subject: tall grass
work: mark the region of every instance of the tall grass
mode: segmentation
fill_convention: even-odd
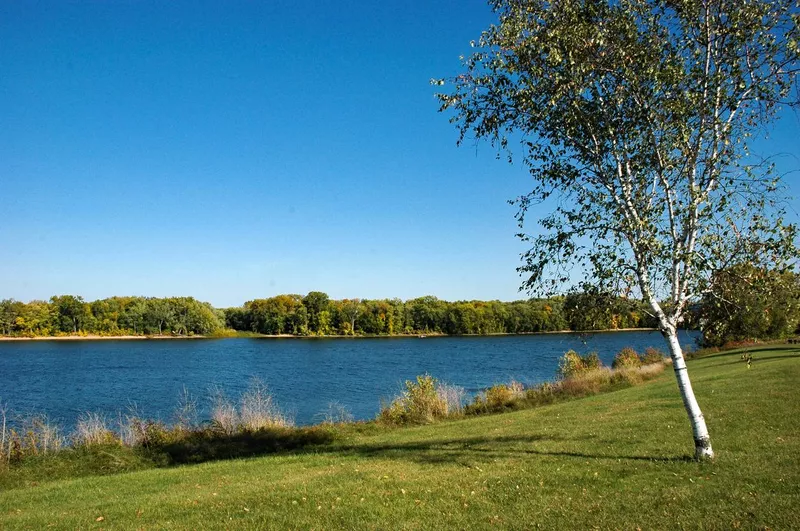
[[[202,424],[197,421],[197,402],[185,388],[179,397],[172,425],[143,418],[134,405],[124,415],[120,414],[114,427],[102,414],[87,412],[79,417],[73,434],[67,439],[58,427],[42,416],[28,417],[12,423],[6,406],[0,402],[0,465],[17,462],[28,456],[43,455],[58,451],[70,442],[72,447],[88,448],[113,445],[123,448],[164,449],[171,456],[182,447],[180,458],[188,462],[202,450],[204,456],[235,455],[241,451],[250,452],[254,446],[280,448],[297,445],[301,441],[319,441],[322,436],[311,428],[294,428],[292,419],[281,410],[266,386],[254,378],[238,400],[229,399],[220,387],[210,389],[210,420]],[[603,367],[595,353],[583,356],[573,351],[566,352],[559,365],[559,380],[527,388],[517,381],[496,385],[475,396],[471,403],[466,404],[467,393],[463,388],[443,383],[429,375],[418,376],[414,381],[407,381],[401,394],[382,407],[377,419],[379,423],[396,425],[432,423],[441,419],[537,406],[639,384],[660,374],[669,360],[661,351],[650,349],[641,357],[631,349],[624,349],[618,357],[627,361],[618,363],[616,368]],[[353,422],[353,415],[339,403],[331,403],[323,416],[322,425],[339,425]]]
[[[591,369],[583,369],[568,377],[563,377],[553,382],[546,382],[526,389],[517,382],[497,385],[476,396],[472,403],[465,408],[465,413],[470,415],[501,412],[503,411],[536,407],[566,400],[589,396],[626,387],[634,386],[656,377],[664,371],[665,363],[661,362],[635,367],[623,367],[616,369],[601,366]]]
[[[75,445],[80,446],[85,446],[109,444],[113,444],[121,442],[121,438],[109,428],[105,417],[98,413],[88,412],[79,416],[73,438]]]
[[[466,393],[462,388],[440,383],[433,376],[427,375],[417,376],[416,381],[406,381],[404,391],[387,405],[383,406],[378,416],[379,421],[386,424],[423,424],[454,415],[461,414],[463,410],[463,399]]]
[[[354,417],[347,407],[340,403],[335,401],[328,403],[326,410],[317,415],[317,418],[321,418],[321,424],[326,425],[348,424],[354,422]]]
[[[8,406],[4,403],[0,402],[0,426],[1,424],[0,433],[0,466],[10,461],[10,448],[7,444],[9,437],[7,428],[8,424]]]
[[[289,427],[293,425],[293,421],[280,410],[266,386],[259,379],[253,379],[248,389],[242,396],[240,402],[240,425],[238,429],[251,432],[267,428],[282,427]]]
[[[4,403],[0,407],[0,464],[6,465],[20,460],[26,456],[34,456],[51,454],[61,450],[66,444],[65,438],[62,433],[60,428],[43,415],[26,416],[17,420],[16,427],[11,427],[8,407]]]
[[[195,429],[198,425],[198,412],[197,401],[191,394],[188,389],[184,386],[179,397],[177,406],[174,412],[175,426],[181,429],[188,431]]]

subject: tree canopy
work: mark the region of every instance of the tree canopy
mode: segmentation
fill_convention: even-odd
[[[574,281],[575,272],[596,289],[613,293],[636,289],[648,304],[670,346],[681,393],[692,420],[698,457],[713,455],[705,425],[691,389],[676,332],[693,300],[716,291],[717,272],[745,260],[783,270],[796,258],[794,225],[785,223],[779,195],[780,182],[767,163],[749,154],[747,141],[774,117],[780,105],[797,101],[799,1],[655,0],[492,0],[499,22],[489,27],[473,45],[477,50],[463,61],[463,74],[435,82],[450,89],[440,94],[441,110],[450,112],[460,131],[460,141],[485,139],[510,157],[519,156],[534,178],[534,189],[516,199],[520,228],[529,213],[543,203],[551,210],[539,219],[541,231],[519,235],[532,246],[523,256],[524,287],[549,294]]]

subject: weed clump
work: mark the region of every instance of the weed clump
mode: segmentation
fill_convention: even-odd
[[[659,349],[652,347],[647,347],[644,352],[640,357],[642,365],[648,365],[652,364],[663,363],[665,358],[667,358],[667,356],[664,352]]]
[[[508,384],[501,384],[495,385],[478,394],[467,408],[467,412],[474,414],[478,413],[497,412],[516,409],[521,405],[526,396],[526,392],[524,387],[520,382],[512,381]]]
[[[455,413],[460,412],[462,391],[450,386],[440,385],[436,379],[429,375],[417,376],[416,381],[405,381],[405,391],[388,405],[382,408],[377,418],[382,423],[399,425],[406,424],[420,424],[429,423]]]
[[[36,415],[23,418],[19,423],[18,427],[8,427],[7,409],[4,405],[0,405],[0,464],[7,464],[21,461],[25,457],[51,454],[60,451],[65,445],[65,439],[58,426],[50,422],[45,415]]]
[[[350,423],[354,421],[354,416],[346,406],[336,401],[328,403],[326,410],[317,415],[317,418],[322,418],[321,424],[330,426]]]
[[[632,347],[625,347],[616,354],[612,364],[612,368],[617,369],[639,368],[642,364],[642,360],[637,352]]]
[[[222,390],[217,388],[212,390],[212,398],[211,423],[212,429],[225,435],[232,435],[243,432],[253,432],[264,429],[279,427],[289,427],[293,425],[292,420],[280,410],[265,385],[259,379],[253,379],[249,387],[241,397],[238,409],[235,403],[228,399]]]
[[[98,413],[87,412],[79,416],[73,437],[74,445],[79,446],[106,445],[121,444],[121,438],[108,427],[105,417]]]
[[[573,350],[568,350],[562,357],[559,362],[558,373],[559,378],[563,379],[573,377],[586,372],[601,368],[602,364],[597,353],[592,351],[584,356]]]

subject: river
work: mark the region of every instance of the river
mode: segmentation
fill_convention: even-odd
[[[197,400],[201,419],[208,415],[210,389],[216,387],[235,400],[255,377],[267,385],[279,407],[301,425],[319,422],[331,402],[342,405],[358,420],[374,418],[383,401],[398,395],[404,381],[425,373],[474,393],[493,384],[514,380],[531,385],[555,378],[559,357],[567,350],[596,351],[609,366],[615,353],[627,345],[641,351],[649,345],[666,350],[663,339],[658,332],[626,332],[479,337],[276,339],[44,341],[0,342],[0,402],[16,415],[43,414],[69,430],[81,412],[98,412],[113,420],[133,407],[143,417],[170,421],[184,388]],[[692,348],[699,333],[683,331],[679,334],[684,348]]]

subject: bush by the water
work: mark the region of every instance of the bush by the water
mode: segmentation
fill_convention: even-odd
[[[564,354],[559,362],[558,373],[559,378],[568,378],[602,367],[602,363],[599,358],[597,352],[591,352],[585,355],[582,355],[573,350],[569,350]]]
[[[640,355],[641,365],[647,365],[657,363],[663,363],[667,356],[664,352],[657,348],[651,347],[647,347],[642,355]]]
[[[615,369],[620,368],[637,368],[642,365],[642,361],[638,353],[632,347],[625,347],[616,354],[611,367]]]
[[[7,407],[0,403],[0,465],[19,462],[28,457],[51,454],[68,447],[79,449],[113,446],[154,450],[180,447],[190,440],[220,440],[233,437],[246,438],[250,435],[274,430],[291,428],[292,422],[276,405],[272,396],[260,381],[254,379],[237,404],[227,399],[221,392],[212,390],[212,420],[204,425],[198,425],[196,421],[196,403],[184,390],[175,413],[175,424],[169,425],[163,422],[143,419],[134,409],[124,415],[120,414],[114,423],[99,413],[87,412],[78,417],[74,432],[69,436],[65,436],[60,428],[43,416],[10,418]],[[287,438],[286,434],[282,432],[281,438]]]
[[[520,382],[512,381],[508,384],[498,384],[477,395],[470,407],[470,412],[483,411],[501,411],[504,409],[515,409],[526,396],[524,387]]]
[[[428,423],[455,413],[460,413],[462,405],[463,390],[439,383],[436,379],[429,375],[417,376],[416,381],[405,381],[405,391],[389,404],[381,409],[378,418],[381,422],[389,424]]]
[[[75,432],[69,437],[63,435],[59,427],[40,416],[10,420],[6,408],[0,403],[0,465],[5,466],[33,457],[55,454],[66,448],[73,453],[113,455],[120,463],[145,461],[155,466],[248,456],[321,444],[332,441],[334,425],[352,422],[352,416],[341,406],[330,406],[322,426],[295,428],[277,406],[264,385],[255,380],[238,401],[228,400],[220,390],[212,393],[211,420],[201,424],[196,421],[196,402],[184,391],[175,414],[175,423],[170,425],[160,421],[145,420],[134,410],[118,417],[114,424],[98,413],[85,413],[78,418]],[[379,423],[396,425],[429,423],[448,417],[489,413],[539,406],[638,384],[660,374],[668,360],[657,350],[644,357],[660,362],[637,366],[619,366],[614,369],[603,367],[596,353],[581,356],[574,351],[568,351],[559,364],[559,380],[527,388],[518,382],[496,385],[477,395],[469,405],[464,406],[466,391],[462,388],[441,383],[429,375],[418,376],[415,381],[407,381],[401,395],[382,408],[378,417]],[[619,358],[633,358],[628,354]]]

